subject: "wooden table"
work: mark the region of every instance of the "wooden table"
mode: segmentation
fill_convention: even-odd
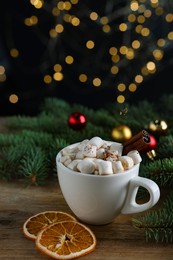
[[[22,225],[27,218],[37,213],[48,210],[59,210],[72,214],[63,197],[59,187],[58,181],[55,176],[55,179],[50,181],[43,186],[35,187],[37,186],[27,186],[27,188],[21,180],[14,183],[0,182],[0,193],[1,191],[0,200],[0,259],[11,260],[28,260],[30,259],[45,260],[49,258],[41,254],[35,247],[34,242],[24,237],[22,230]],[[80,259],[95,260],[117,260],[121,259],[126,260],[145,259],[158,260],[160,259],[169,260],[173,259],[173,244],[160,244],[148,242],[145,241],[145,237],[143,232],[141,232],[133,227],[131,221],[131,215],[120,215],[113,223],[102,226],[89,226],[95,234],[97,239],[97,245],[95,250],[91,253],[80,258]]]

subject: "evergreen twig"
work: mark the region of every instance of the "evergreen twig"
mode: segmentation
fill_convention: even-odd
[[[140,216],[136,219],[137,218],[132,218],[133,225],[137,228],[141,230],[142,228],[145,232],[146,240],[147,241],[154,239],[157,242],[164,242],[168,243],[168,242],[172,243],[173,241],[173,193],[172,190],[163,204],[162,207],[157,210],[151,211],[149,211],[145,214]]]

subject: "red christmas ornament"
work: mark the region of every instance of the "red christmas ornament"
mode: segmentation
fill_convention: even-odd
[[[157,141],[155,137],[154,136],[150,134],[150,142],[147,147],[146,149],[145,147],[145,149],[141,151],[143,153],[144,151],[144,153],[147,152],[151,151],[152,150],[156,149],[157,145]]]
[[[68,123],[69,127],[75,130],[82,130],[85,126],[87,122],[86,118],[82,113],[78,112],[75,112],[71,114],[68,118]]]
[[[149,147],[150,145],[150,150],[152,150],[156,148],[157,146],[157,142],[156,138],[152,135],[150,133],[150,143]]]

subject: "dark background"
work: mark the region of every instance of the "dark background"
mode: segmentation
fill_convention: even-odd
[[[85,17],[86,10],[93,10],[98,12],[102,16],[119,13],[127,6],[127,1],[102,1],[99,5],[90,1],[76,5],[71,12],[80,18],[81,22],[81,26],[75,29],[65,24],[63,36],[59,40],[51,42],[48,36],[50,28],[57,22],[51,13],[52,7],[57,1],[45,1],[45,9],[37,10],[27,1],[10,1],[4,1],[4,6],[0,11],[0,64],[6,68],[6,80],[0,83],[0,115],[3,116],[16,114],[35,115],[40,112],[40,107],[45,97],[56,97],[64,99],[72,103],[79,103],[95,109],[102,108],[105,103],[110,102],[116,102],[116,98],[120,93],[115,89],[116,81],[128,78],[130,83],[131,76],[140,65],[140,62],[147,57],[150,46],[144,48],[139,56],[137,61],[124,67],[123,73],[119,78],[113,79],[108,76],[108,70],[104,68],[109,64],[105,54],[100,61],[98,54],[116,40],[116,44],[121,45],[124,40],[121,34],[111,35],[105,39],[105,35],[91,24]],[[126,92],[124,94],[128,103],[135,104],[145,99],[156,103],[161,95],[172,93],[173,57],[173,45],[169,44],[169,48],[165,48],[165,57],[158,72],[148,78],[140,85],[135,93]],[[76,66],[70,67],[65,64],[63,66],[65,78],[62,82],[53,82],[48,86],[43,83],[43,75],[46,73],[52,73],[52,64],[56,63],[62,63],[64,57],[69,53],[73,53],[77,61]],[[91,85],[81,86],[77,78],[82,65],[91,77],[94,72],[105,79],[103,86],[99,88],[91,87]],[[157,35],[164,38],[168,31],[168,25],[164,23],[162,17],[161,21],[155,20],[155,26],[148,24],[156,40]],[[81,41],[90,39],[94,38],[96,43],[99,47],[93,57],[90,57],[80,45]],[[26,28],[23,22],[26,17],[29,17],[34,14],[39,17],[39,23],[37,27]],[[21,55],[16,60],[10,56],[10,48],[17,48]],[[118,15],[116,19],[109,25],[113,28],[124,19],[124,15]],[[19,101],[15,104],[9,103],[9,95],[13,93],[19,97]],[[165,10],[168,8],[170,13],[173,7],[166,5],[169,1],[165,1]],[[173,27],[172,23],[169,23],[169,27]],[[62,19],[59,15],[58,19]],[[83,64],[84,60],[87,63]]]

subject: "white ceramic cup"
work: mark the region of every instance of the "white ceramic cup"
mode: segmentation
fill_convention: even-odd
[[[119,214],[130,214],[142,212],[147,210],[154,206],[158,201],[160,197],[160,190],[157,184],[152,180],[139,176],[139,171],[140,163],[134,166],[130,169],[121,173],[110,175],[105,175],[103,176],[76,172],[63,165],[60,161],[62,150],[57,154],[56,159],[57,173],[60,187],[65,200],[72,211],[78,219],[85,223],[96,225],[101,225],[111,223]],[[140,186],[148,190],[150,197],[148,201],[143,204],[136,203],[136,198],[137,192]],[[78,143],[68,146],[72,148],[79,144]]]

